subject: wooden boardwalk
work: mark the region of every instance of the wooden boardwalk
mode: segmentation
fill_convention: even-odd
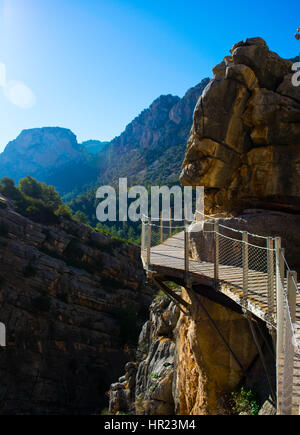
[[[241,306],[243,302],[243,268],[219,264],[219,270],[218,289],[215,288],[215,267],[214,263],[202,261],[189,260],[189,277],[192,285],[200,284],[211,287],[213,291],[219,291]],[[184,232],[181,232],[157,246],[151,248],[151,254],[149,267],[150,271],[168,279],[184,281],[185,277],[185,243]],[[248,310],[263,321],[268,322],[268,274],[254,270],[248,269],[249,280],[248,299]],[[300,399],[300,360],[296,355],[294,360],[293,399],[293,409],[292,413],[299,415]],[[297,292],[296,307],[296,321],[294,325],[296,338],[300,348],[300,294]],[[276,328],[276,307],[274,313],[274,325]],[[275,294],[275,283],[274,285],[274,296]]]

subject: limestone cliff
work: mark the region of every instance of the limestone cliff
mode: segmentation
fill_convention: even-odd
[[[214,77],[207,86],[198,101],[194,113],[194,120],[182,168],[181,180],[184,185],[201,185],[205,187],[207,213],[220,213],[220,222],[230,227],[265,236],[281,236],[289,265],[300,272],[300,240],[299,235],[300,211],[300,89],[292,85],[291,62],[270,51],[265,41],[260,38],[252,38],[234,45],[229,56],[213,69]],[[113,413],[123,410],[135,413],[156,414],[222,414],[231,413],[230,393],[243,385],[256,391],[260,406],[265,402],[260,413],[275,413],[268,399],[271,392],[247,321],[238,307],[219,295],[202,287],[193,287],[193,291],[182,290],[182,296],[191,303],[191,311],[188,316],[181,313],[172,305],[165,301],[152,305],[150,321],[144,326],[140,339],[140,347],[144,352],[144,357],[127,366],[127,374],[117,384],[113,384],[110,391],[110,408]],[[254,327],[261,332],[260,337],[268,372],[274,381],[274,356],[271,349],[273,345],[268,330],[258,319],[254,319]],[[206,241],[204,253],[204,234],[192,233],[192,258],[213,261],[213,250]]]
[[[166,298],[152,304],[150,320],[145,324],[140,335],[138,357],[137,361],[126,364],[126,374],[110,387],[110,413],[128,412],[134,414],[157,415],[211,415],[232,413],[231,393],[242,385],[256,392],[259,407],[269,402],[269,389],[261,362],[257,355],[257,350],[252,337],[248,322],[239,310],[227,304],[224,299],[218,301],[209,299],[199,288],[189,293],[182,289],[183,298],[192,304],[192,310],[189,316],[185,315],[171,302]],[[272,356],[262,341],[263,351],[274,382],[274,366]],[[235,355],[235,359],[216,330],[214,323]],[[256,327],[260,327],[267,341],[269,340],[267,331],[259,321]],[[274,407],[269,405],[269,413],[274,413]]]
[[[252,38],[236,44],[231,51],[231,55],[224,58],[223,62],[214,68],[214,77],[204,91],[195,108],[193,125],[182,169],[181,180],[184,184],[201,185],[205,186],[207,195],[207,208],[217,211],[239,211],[247,207],[299,212],[300,208],[300,174],[299,170],[300,160],[300,88],[292,85],[292,62],[281,58],[276,54],[270,51],[265,41],[260,38]]]
[[[46,226],[35,223],[16,213],[10,205],[1,201],[0,217],[0,319],[7,327],[7,348],[0,348],[0,414],[82,414],[99,412],[106,404],[106,392],[110,383],[121,375],[125,363],[134,357],[134,336],[131,343],[123,323],[131,324],[132,330],[138,330],[147,316],[147,308],[151,299],[151,291],[145,284],[145,278],[139,255],[139,249],[92,230],[86,226],[61,218],[59,224]]]

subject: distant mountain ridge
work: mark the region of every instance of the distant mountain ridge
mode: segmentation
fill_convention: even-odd
[[[91,156],[83,146],[77,142],[77,138],[71,130],[58,127],[45,127],[26,130],[23,130],[17,138],[9,143],[3,152],[0,156],[0,177],[7,176],[13,178],[16,183],[25,176],[30,175],[49,184],[53,184],[61,193],[64,193],[93,181],[97,178],[98,170],[97,158]]]
[[[137,183],[164,182],[168,180],[178,179],[187,141],[192,124],[194,108],[203,91],[209,82],[208,77],[187,92],[183,98],[170,95],[161,96],[153,102],[149,108],[145,110],[127,126],[124,132],[118,137],[112,140],[107,150],[107,162],[99,179],[103,183],[115,183],[119,177],[129,177],[129,183]]]
[[[104,142],[97,140],[89,140],[81,143],[81,145],[85,148],[88,153],[92,154],[96,154],[104,150],[109,144],[109,142]]]
[[[17,184],[21,178],[30,175],[53,186],[62,194],[71,197],[86,190],[91,187],[106,183],[113,184],[121,177],[129,177],[129,183],[157,183],[178,179],[189,133],[191,129],[194,107],[210,79],[205,79],[200,83],[189,90],[183,98],[170,95],[163,95],[158,98],[128,125],[123,133],[110,142],[103,142],[92,140],[79,144],[74,133],[69,129],[57,127],[48,127],[25,130],[14,140],[10,142],[0,156],[0,177],[7,176],[13,178]]]

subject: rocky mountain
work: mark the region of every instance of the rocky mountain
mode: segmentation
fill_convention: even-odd
[[[245,389],[256,391],[256,402],[261,414],[274,414],[276,410],[269,399],[269,390],[261,361],[257,357],[257,351],[246,319],[239,311],[226,304],[225,299],[214,300],[207,297],[208,291],[203,297],[203,289],[196,289],[192,292],[183,288],[176,291],[188,302],[192,304],[192,311],[189,316],[184,315],[175,304],[166,297],[156,301],[150,306],[150,320],[144,324],[139,338],[138,359],[125,365],[125,374],[110,387],[109,395],[110,401],[109,412],[113,414],[124,412],[140,415],[201,415],[232,414],[231,394],[242,381]],[[241,357],[241,363],[248,368],[246,377],[241,376],[240,369],[232,359],[203,309],[203,305],[208,312],[234,352]],[[268,351],[264,348],[265,361],[274,380],[274,367]],[[265,337],[269,336],[267,330],[260,324]],[[251,413],[249,407],[245,413]]]
[[[260,38],[253,38],[236,44],[223,62],[214,68],[214,77],[206,88],[195,109],[193,127],[188,143],[181,176],[182,184],[199,184],[205,186],[207,195],[207,208],[218,210],[237,211],[247,207],[296,212],[300,212],[300,151],[299,147],[300,129],[300,88],[292,85],[292,62],[281,58],[277,54],[270,51],[265,41]]]
[[[178,183],[179,176],[187,141],[191,128],[194,108],[205,87],[209,83],[209,79],[204,79],[196,86],[190,89],[182,99],[169,95],[160,97],[156,100],[133,121],[127,126],[125,131],[111,142],[101,154],[102,167],[96,185],[117,184],[120,177],[127,177],[129,184],[156,185],[162,185]],[[81,211],[87,215],[91,224],[97,225],[95,210],[95,187],[82,194],[74,198],[70,205],[74,212]],[[122,231],[122,238],[126,236]]]
[[[178,179],[186,143],[192,123],[192,116],[195,104],[209,80],[205,79],[200,84],[189,90],[182,99],[171,95],[161,96],[156,100],[134,120],[129,124],[121,135],[110,142],[88,141],[79,144],[75,136],[70,130],[56,127],[50,127],[22,131],[17,139],[9,143],[0,157],[0,177],[7,176],[13,178],[17,182],[25,176],[29,175],[54,186],[63,195],[69,194],[68,199],[87,190],[89,186],[97,186],[108,183],[114,183],[121,177],[128,177],[131,183],[137,182],[146,183],[152,181],[157,182]]]
[[[17,182],[25,176],[30,175],[49,184],[53,184],[61,193],[65,193],[71,190],[94,181],[97,177],[99,171],[97,159],[89,154],[83,146],[78,143],[76,137],[70,130],[57,127],[48,127],[21,131],[20,135],[15,140],[10,142],[0,156],[0,177],[7,176],[12,178]]]
[[[138,248],[94,231],[87,227],[61,217],[56,225],[40,225],[16,213],[8,201],[1,196],[0,201],[0,319],[7,327],[7,348],[0,348],[0,414],[83,414],[100,413],[107,401],[106,392],[111,382],[122,374],[124,364],[133,358],[136,336],[142,324],[148,317],[147,308],[151,300],[152,291],[146,284]]]
[[[103,142],[96,140],[87,140],[89,141],[82,142],[81,145],[86,149],[88,153],[93,154],[97,154],[105,149],[109,144],[109,142]]]
[[[270,51],[265,41],[260,38],[251,38],[236,44],[222,62],[213,69],[214,77],[206,87],[195,108],[193,125],[188,142],[182,169],[181,180],[184,185],[205,185],[206,213],[216,213],[219,222],[231,228],[265,236],[281,236],[287,260],[291,268],[300,272],[300,239],[298,233],[300,222],[300,93],[300,88],[292,85],[292,62],[282,58]],[[182,298],[189,303],[189,313],[183,314],[168,300],[156,301],[150,308],[150,321],[145,324],[140,335],[138,358],[125,366],[125,375],[110,386],[110,412],[115,413],[125,411],[140,414],[200,414],[253,413],[253,409],[241,409],[243,400],[232,408],[232,392],[240,389],[256,391],[255,413],[260,408],[259,414],[272,414],[276,412],[270,389],[274,390],[275,368],[270,331],[257,318],[253,324],[259,330],[264,359],[271,385],[266,384],[266,377],[246,318],[239,307],[220,294],[200,285],[192,288],[178,290]],[[206,223],[208,232],[190,233],[191,256],[194,260],[213,261],[214,252],[212,243],[208,243],[210,228]],[[240,367],[234,362],[233,355],[240,357]],[[259,247],[266,241],[254,241]],[[224,338],[231,351],[224,344]],[[231,229],[227,235],[232,236]]]
[[[127,126],[124,132],[112,141],[107,149],[105,165],[98,181],[103,184],[115,182],[121,177],[129,177],[129,183],[146,183],[153,182],[157,183],[178,180],[181,164],[184,154],[186,143],[192,124],[192,119],[194,108],[199,97],[210,79],[204,79],[201,83],[189,90],[182,99],[169,95],[161,96],[153,102],[151,106],[143,112]]]

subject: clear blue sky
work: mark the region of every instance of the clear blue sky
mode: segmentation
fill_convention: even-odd
[[[276,0],[213,1],[189,0],[0,0],[0,150],[23,129],[46,126],[61,126],[69,128],[77,135],[79,141],[90,139],[108,140],[119,134],[129,122],[161,94],[172,94],[182,96],[188,88],[195,85],[203,78],[211,75],[211,68],[222,60],[234,43],[248,37],[261,36],[268,42],[270,48],[284,57],[294,57],[300,52],[300,42],[295,40],[294,35],[300,23],[299,0],[287,0],[283,2]],[[26,87],[17,84],[13,81],[22,82]],[[3,73],[4,64],[6,72],[5,80]],[[4,88],[2,83],[10,85]]]

